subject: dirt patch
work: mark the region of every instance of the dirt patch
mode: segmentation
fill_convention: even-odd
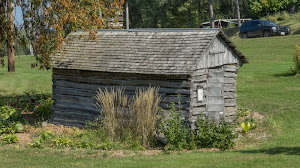
[[[253,118],[256,122],[257,128],[256,128],[253,130],[248,130],[250,131],[244,134],[240,133],[238,139],[237,137],[237,141],[236,146],[233,147],[234,150],[242,149],[252,147],[257,145],[268,140],[271,136],[270,132],[270,128],[268,127],[266,123],[265,116],[257,112],[249,111],[249,112],[248,116],[240,118],[238,121],[240,123],[246,120],[247,117]],[[240,132],[242,132],[242,128],[240,127],[239,126],[237,130]]]
[[[61,125],[47,124],[49,125],[47,125],[43,127],[39,127],[33,130],[33,133],[39,132],[50,131],[58,135],[64,134],[63,133],[68,135],[69,134],[73,133],[74,131],[74,129],[70,127]],[[79,130],[78,128],[77,130]]]
[[[26,145],[31,142],[33,141],[33,137],[32,137],[31,133],[25,132],[23,133],[17,133],[16,135],[19,139],[19,140],[18,144],[25,145]]]
[[[36,133],[40,133],[46,131],[50,131],[58,135],[63,134],[69,135],[73,133],[74,133],[74,129],[66,126],[49,124],[47,126],[41,127],[36,128],[36,127],[28,125],[24,127],[25,132],[17,133],[16,132],[16,136],[19,138],[19,142],[17,144],[21,146],[25,146],[32,142],[35,139],[34,134]],[[76,129],[77,131],[81,131],[80,129]]]

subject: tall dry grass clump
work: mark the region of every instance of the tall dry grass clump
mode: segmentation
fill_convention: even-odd
[[[124,90],[119,88],[115,90],[115,89],[112,88],[110,92],[108,89],[103,90],[99,89],[95,97],[97,101],[95,105],[102,109],[101,110],[100,112],[101,116],[105,117],[106,118],[102,121],[104,122],[104,126],[106,129],[111,140],[113,140],[120,139],[124,130],[124,129],[128,127],[128,120],[126,120],[126,116],[128,116],[128,99],[126,94],[125,96]]]
[[[140,89],[136,90],[136,95],[130,98],[124,93],[125,89],[114,89],[112,88],[109,92],[106,88],[103,92],[100,88],[95,97],[97,101],[96,104],[101,110],[101,114],[104,118],[103,122],[105,129],[106,129],[111,140],[120,140],[125,134],[134,136],[130,138],[138,139],[141,145],[146,146],[150,144],[151,140],[155,139],[156,131],[156,126],[158,118],[158,113],[159,109],[158,105],[160,101],[160,97],[158,91],[159,89],[154,87],[150,87],[147,89]]]
[[[158,92],[158,88],[149,87],[148,89],[138,89],[136,92],[135,96],[132,101],[130,107],[130,128],[135,131],[132,133],[138,137],[141,144],[145,146],[145,145],[149,145],[150,141],[155,137],[156,133],[156,126],[158,117],[157,116],[159,109],[158,105],[160,101],[160,97]]]

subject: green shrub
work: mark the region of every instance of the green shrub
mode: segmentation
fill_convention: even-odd
[[[53,100],[51,98],[47,98],[49,99],[43,100],[41,101],[39,105],[34,108],[35,115],[42,118],[44,120],[48,120],[50,118],[51,114],[51,107],[53,103]]]
[[[231,123],[227,122],[223,119],[222,118],[219,124],[215,124],[215,120],[211,119],[210,119],[206,116],[205,115],[204,119],[202,115],[200,115],[197,120],[196,123],[196,129],[195,142],[196,146],[201,148],[214,147],[224,150],[224,149],[228,149],[234,146],[234,139],[235,139],[237,135],[235,132],[235,125]]]
[[[91,148],[95,146],[95,143],[88,140],[83,140],[85,139],[81,140],[82,141],[72,143],[71,147],[72,146],[74,148],[85,148],[86,149]]]
[[[66,147],[70,147],[72,144],[72,140],[70,140],[70,138],[64,135],[61,135],[57,137],[53,140],[53,142],[56,147],[61,147],[65,148]]]
[[[246,134],[249,130],[252,130],[256,128],[257,126],[257,122],[254,118],[250,117],[247,117],[241,124],[242,129],[242,133]]]
[[[37,139],[36,137],[32,143],[28,143],[29,146],[36,148],[40,148],[44,147],[42,146],[44,142],[43,138],[41,137],[37,137]]]
[[[106,142],[104,143],[99,144],[94,148],[97,150],[108,150],[112,148],[111,144],[112,146],[112,142]]]
[[[294,57],[294,66],[292,66],[290,71],[295,75],[298,76],[300,75],[300,48],[297,44],[295,45],[296,49],[296,53]]]
[[[244,117],[248,115],[249,114],[249,110],[247,109],[238,109],[237,113],[237,117]]]
[[[176,150],[189,149],[190,147],[191,133],[187,126],[184,125],[184,121],[182,120],[181,119],[180,115],[176,110],[175,104],[173,101],[171,104],[171,109],[167,120],[163,113],[162,116],[162,120],[159,126],[160,129],[167,141],[167,145],[165,146],[165,150]]]
[[[275,15],[269,15],[266,17],[268,21],[269,20],[274,22],[278,22],[277,21],[279,17],[277,14],[273,14]]]
[[[9,144],[15,143],[19,141],[19,138],[14,134],[6,134],[2,135],[2,136],[1,140],[6,143]]]
[[[6,106],[1,106],[0,109],[0,135],[5,134],[14,134],[15,132],[19,132],[23,130],[23,125],[17,121],[20,120],[21,114],[18,110],[12,107]]]
[[[300,12],[299,12],[295,14],[294,15],[295,19],[299,21],[300,23]]]
[[[0,123],[8,122],[13,121],[18,121],[20,119],[21,115],[20,111],[19,111],[16,109],[12,107],[6,106],[1,106],[0,109]]]
[[[53,139],[55,136],[55,134],[53,132],[49,131],[46,131],[42,132],[40,136],[36,138],[35,138],[33,142],[28,144],[29,146],[38,148],[42,148],[43,146],[43,144],[45,141]]]
[[[249,123],[250,123],[251,128],[249,129],[256,129],[257,125],[257,120],[255,120],[255,119],[251,117],[247,117],[244,122]]]
[[[278,20],[283,21],[287,21],[291,19],[291,15],[287,12],[285,11],[281,11],[283,12],[278,13]]]

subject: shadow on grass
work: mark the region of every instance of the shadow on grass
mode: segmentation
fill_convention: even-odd
[[[285,72],[287,73],[276,74],[272,76],[277,77],[289,77],[294,76],[296,75],[290,72]]]
[[[259,153],[273,155],[281,154],[290,155],[300,155],[300,147],[277,147],[273,148],[265,149],[253,150],[237,151],[240,153],[250,153],[254,154]]]
[[[300,34],[300,30],[298,30],[293,33],[291,34],[294,35]]]

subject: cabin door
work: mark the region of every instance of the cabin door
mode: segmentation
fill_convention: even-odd
[[[207,103],[207,111],[210,118],[214,118],[217,122],[224,116],[224,96],[223,92],[224,78],[224,72],[223,67],[219,67],[221,68],[211,69],[209,69],[208,78],[208,82]]]

